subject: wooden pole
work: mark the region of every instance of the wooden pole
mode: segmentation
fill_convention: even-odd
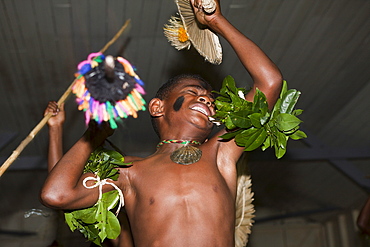
[[[43,118],[20,144],[12,153],[9,157],[2,165],[0,168],[0,178],[3,174],[8,168],[17,158],[23,150],[34,138],[38,133],[45,125],[52,116],[52,112],[47,114]],[[111,45],[117,40],[130,23],[130,19],[129,18],[115,35],[99,52],[104,53],[109,47]],[[57,102],[59,106],[62,103],[64,103],[72,91],[73,86],[76,81],[76,79],[75,79],[60,98]]]

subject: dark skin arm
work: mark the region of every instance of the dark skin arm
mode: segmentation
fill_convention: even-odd
[[[94,174],[83,174],[83,170],[86,162],[91,153],[100,145],[102,144],[107,137],[113,133],[106,125],[98,126],[95,124],[91,124],[84,134],[77,142],[59,161],[50,172],[41,191],[41,199],[43,203],[49,207],[59,209],[75,209],[89,207],[95,204],[98,198],[99,193],[98,188],[88,189],[83,186],[83,179]],[[112,186],[103,186],[103,192],[112,190]]]
[[[45,115],[51,112],[52,116],[48,121],[49,133],[48,161],[48,171],[49,173],[61,158],[62,158],[63,154],[62,139],[63,141],[63,125],[65,121],[65,117],[64,104],[61,104],[59,108],[57,102],[51,100],[48,105],[44,112],[44,116]],[[122,231],[119,238],[115,240],[105,241],[103,246],[133,246],[129,223],[128,222],[126,214],[122,213],[120,215],[120,221],[122,224]]]
[[[193,7],[199,22],[205,25],[226,39],[236,53],[245,68],[250,75],[253,81],[253,86],[251,91],[246,96],[246,100],[253,101],[253,97],[255,93],[255,89],[258,88],[266,95],[271,110],[280,92],[282,81],[282,75],[279,69],[263,51],[253,42],[232,25],[221,13],[220,8],[219,1],[216,1],[217,7],[214,13],[210,15],[205,13],[202,9],[200,5],[201,0],[191,0],[193,6],[197,6],[200,8]]]
[[[48,172],[50,172],[57,162],[60,160],[63,155],[62,139],[63,131],[63,126],[65,119],[64,104],[61,104],[59,108],[57,102],[51,100],[48,105],[44,112],[44,116],[50,112],[53,116],[47,122],[49,129],[49,135],[48,158]]]
[[[219,1],[216,1],[217,7],[214,13],[210,14],[205,13],[200,5],[201,0],[191,0],[193,8],[199,22],[207,26],[218,34],[225,38],[232,47],[246,70],[250,75],[253,81],[253,85],[251,91],[245,96],[245,100],[252,101],[257,87],[261,91],[266,95],[269,108],[272,109],[279,95],[281,89],[283,78],[281,73],[277,66],[270,59],[253,41],[248,38],[232,25],[221,13]],[[236,162],[244,150],[237,146],[234,141],[220,143],[219,156],[223,159],[227,158],[227,161],[223,160],[221,163],[236,163]],[[219,133],[212,141],[219,142],[217,136],[223,133]]]

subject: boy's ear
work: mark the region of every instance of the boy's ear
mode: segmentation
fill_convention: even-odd
[[[149,103],[149,111],[152,117],[158,117],[163,116],[163,110],[164,106],[163,101],[158,98],[153,98]]]

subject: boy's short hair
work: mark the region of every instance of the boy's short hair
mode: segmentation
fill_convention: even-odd
[[[159,88],[155,96],[155,98],[159,98],[159,99],[163,100],[167,98],[170,92],[181,80],[186,79],[193,79],[201,81],[206,85],[206,89],[208,90],[212,90],[212,88],[208,81],[207,81],[199,75],[195,74],[181,74],[171,78]]]
[[[206,89],[210,91],[212,90],[212,88],[208,81],[207,81],[199,75],[195,74],[181,74],[171,78],[159,88],[155,96],[155,98],[159,98],[161,100],[165,100],[169,95],[173,88],[179,84],[181,80],[186,79],[193,79],[198,80],[204,83]],[[154,130],[159,137],[160,137],[159,133],[157,120],[156,117],[151,116],[151,120],[152,124]]]

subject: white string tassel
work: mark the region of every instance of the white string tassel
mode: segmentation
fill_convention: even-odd
[[[117,216],[120,210],[124,205],[124,197],[122,192],[119,187],[112,182],[109,182],[108,179],[107,179],[100,180],[100,177],[98,176],[96,177],[87,177],[83,180],[83,184],[85,188],[89,189],[93,189],[94,188],[99,187],[99,196],[98,201],[101,200],[103,192],[102,193],[102,189],[103,185],[110,185],[112,186],[118,191],[119,195],[119,201],[118,208],[116,212],[116,216]],[[97,182],[96,183],[90,186],[87,185],[87,182],[92,180]],[[112,208],[108,208],[109,211]],[[110,179],[109,179],[110,181],[114,181]]]

